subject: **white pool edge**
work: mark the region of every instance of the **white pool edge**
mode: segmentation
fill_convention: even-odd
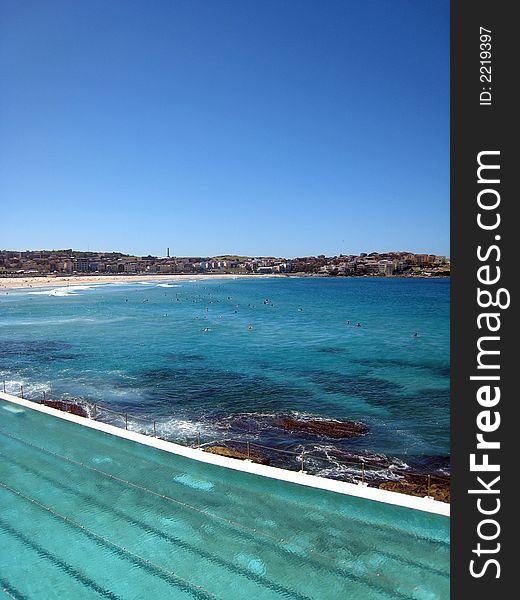
[[[450,505],[430,498],[413,496],[381,489],[321,477],[227,457],[184,446],[150,436],[127,430],[108,424],[68,413],[5,393],[0,392],[0,399],[36,411],[112,435],[164,451],[198,461],[239,471],[328,491],[436,514],[450,517]]]

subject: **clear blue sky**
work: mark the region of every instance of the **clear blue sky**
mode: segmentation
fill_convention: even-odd
[[[0,0],[0,249],[88,249],[164,255],[168,245],[174,255],[216,255],[222,253],[289,256],[400,250],[449,254],[449,1],[441,0]]]

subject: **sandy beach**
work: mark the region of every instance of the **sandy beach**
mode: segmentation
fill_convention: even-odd
[[[24,277],[0,277],[0,290],[23,288],[33,288],[46,287],[69,286],[85,284],[104,284],[128,282],[149,281],[156,281],[191,280],[198,279],[202,280],[218,278],[257,278],[278,277],[281,275],[235,274],[193,274],[185,275],[163,274],[156,274],[152,275],[143,274],[139,275],[82,275],[60,276]]]

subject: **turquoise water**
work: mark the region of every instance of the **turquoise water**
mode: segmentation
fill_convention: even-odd
[[[449,281],[417,279],[322,278],[219,279],[196,281],[186,278],[181,281],[148,282],[108,285],[83,285],[67,288],[33,289],[0,293],[0,378],[6,380],[7,391],[17,394],[22,383],[26,397],[41,398],[44,390],[52,398],[84,399],[126,412],[157,420],[161,436],[191,441],[199,430],[204,441],[226,436],[253,441],[330,458],[332,462],[314,464],[315,471],[334,476],[349,475],[344,462],[361,455],[403,471],[409,468],[425,472],[446,472],[449,468]],[[287,413],[299,416],[360,420],[368,425],[369,433],[365,437],[344,441],[276,429],[267,417]]]
[[[127,441],[0,401],[0,596],[40,600],[98,598],[126,599],[161,598],[219,598],[227,600],[288,598],[322,600],[445,599],[449,597],[449,518],[291,484],[204,464]]]

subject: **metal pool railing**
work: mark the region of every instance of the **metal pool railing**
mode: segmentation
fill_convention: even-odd
[[[315,465],[324,463],[336,468],[340,467],[352,470],[344,475],[345,479],[364,485],[378,486],[384,482],[398,482],[404,479],[405,474],[381,465],[366,464],[363,460],[355,461],[336,460],[308,452],[303,448],[299,451],[283,449],[265,445],[249,440],[224,437],[208,440],[202,440],[200,431],[195,435],[183,437],[161,436],[158,421],[126,412],[119,412],[100,404],[81,401],[51,400],[43,391],[43,399],[28,398],[29,400],[79,416],[111,424],[129,430],[135,430],[135,425],[140,422],[146,425],[145,429],[137,432],[189,447],[194,447],[204,451],[239,459],[262,463],[304,473],[309,472],[325,477],[340,479],[325,473]],[[413,495],[432,497],[432,476],[428,474],[406,473],[416,481],[416,489],[403,487],[399,491]],[[20,397],[24,398],[24,387],[20,384]],[[433,475],[434,480],[442,479]],[[444,482],[444,487],[448,487],[449,483]],[[6,393],[5,380],[3,388]]]

